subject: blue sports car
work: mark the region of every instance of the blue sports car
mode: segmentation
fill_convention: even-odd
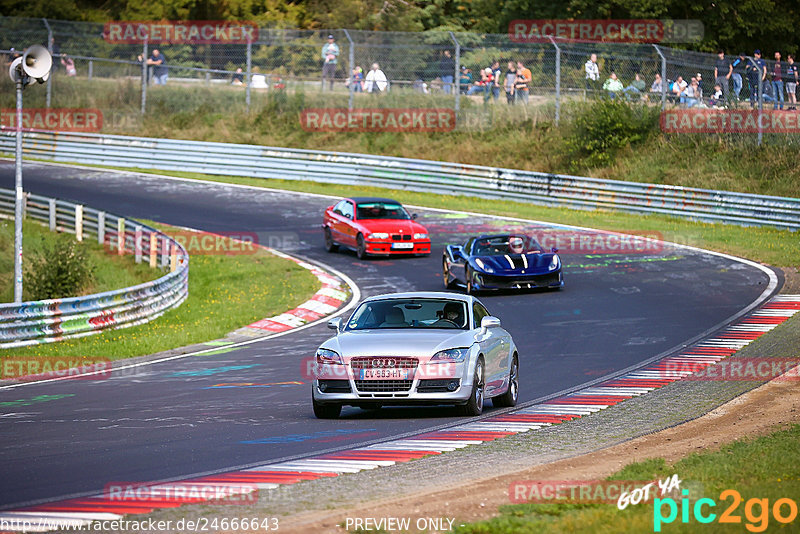
[[[488,289],[559,288],[564,286],[561,261],[554,247],[549,253],[545,251],[535,238],[522,235],[497,234],[499,235],[483,235],[469,238],[464,245],[447,245],[443,255],[443,279],[446,289],[465,285],[467,293]]]

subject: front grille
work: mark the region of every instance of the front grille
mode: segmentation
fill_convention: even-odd
[[[409,390],[412,386],[413,380],[356,380],[355,383],[357,389],[361,392],[380,392],[384,393],[397,392],[404,392]]]
[[[399,368],[416,369],[418,366],[418,359],[407,357],[377,357],[360,357],[352,358],[350,363],[353,370],[364,369],[392,369]]]
[[[411,241],[412,239],[412,235],[408,234],[392,234],[392,237],[391,235],[393,241]]]

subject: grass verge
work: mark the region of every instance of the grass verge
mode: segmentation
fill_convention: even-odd
[[[480,198],[464,196],[453,196],[407,191],[390,190],[376,187],[360,187],[312,182],[238,177],[216,176],[188,172],[117,168],[123,170],[218,182],[337,196],[390,196],[404,203],[427,207],[468,211],[588,227],[619,232],[657,232],[667,241],[731,254],[758,262],[783,267],[800,268],[800,241],[796,232],[763,227],[746,228],[734,225],[716,224],[689,221],[680,218],[661,215],[640,215],[604,210],[578,210],[541,206],[509,201],[488,201]]]
[[[93,275],[92,280],[76,296],[85,295],[129,287],[155,279],[162,275],[161,271],[151,269],[145,264],[136,264],[131,256],[119,256],[108,254],[108,250],[94,240],[86,239],[79,246],[86,252],[89,265]],[[0,219],[0,302],[14,302],[14,219]],[[50,232],[48,228],[36,222],[26,221],[23,225],[23,268],[31,264],[30,260],[43,255],[59,240],[75,239],[72,235]],[[23,300],[32,300],[37,298],[30,293],[30,288],[23,283]]]
[[[677,473],[684,488],[688,488],[687,516],[682,516],[682,500],[675,499],[677,515],[672,522],[658,525],[661,532],[744,532],[760,532],[784,527],[788,531],[797,531],[797,497],[800,493],[800,470],[797,444],[800,439],[800,425],[795,425],[755,439],[735,441],[714,452],[695,453],[669,466],[663,459],[654,459],[628,465],[611,476],[608,480],[662,480]],[[490,520],[468,524],[454,530],[461,534],[506,534],[528,532],[589,532],[606,533],[629,532],[653,532],[656,526],[655,515],[668,517],[670,510],[667,504],[648,503],[630,506],[620,511],[615,504],[581,502],[562,500],[561,502],[527,503],[500,507],[500,516]],[[795,516],[791,524],[782,524],[776,519],[773,508],[777,500],[791,498],[795,504]],[[716,514],[710,524],[702,524],[693,513],[699,498],[708,498],[715,502],[716,506],[703,505],[702,512],[705,516]],[[729,507],[736,524],[721,524],[721,514]],[[735,496],[721,495],[728,488],[737,491],[742,500],[736,504]],[[784,517],[791,516],[790,504],[783,504],[779,512]]]
[[[97,335],[51,344],[1,351],[0,358],[57,356],[112,360],[149,354],[218,338],[237,328],[295,307],[309,298],[319,289],[319,282],[309,271],[291,262],[259,249],[255,254],[241,255],[194,255],[190,261],[189,297],[181,306],[166,313],[155,321],[134,327],[107,331]],[[164,226],[148,223],[165,231]]]

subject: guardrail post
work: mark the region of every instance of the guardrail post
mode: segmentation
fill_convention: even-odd
[[[150,235],[150,247],[149,262],[149,266],[154,269],[157,267],[158,238],[158,235],[153,231]]]
[[[460,44],[457,40],[454,33],[451,30],[449,33],[455,45],[455,63],[454,82],[453,86],[455,89],[455,98],[454,109],[457,113],[460,109]]]
[[[76,240],[80,242],[83,241],[83,205],[75,205],[75,230]]]
[[[125,218],[118,218],[117,239],[117,251],[118,255],[123,255],[125,251]]]
[[[170,271],[173,272],[177,269],[177,247],[173,246],[171,247],[170,262]]]
[[[165,235],[161,237],[162,242],[161,265],[162,268],[164,268],[168,265],[169,255],[170,244]]]
[[[91,81],[93,76],[93,60],[89,60],[88,63],[88,81]]]
[[[138,225],[134,228],[135,243],[134,245],[135,249],[135,263],[141,263],[142,259],[142,226]]]
[[[52,198],[48,200],[49,210],[49,228],[51,232],[55,232],[57,225],[57,221],[56,200]]]
[[[102,212],[98,212],[97,219],[97,240],[99,245],[104,245],[105,237],[105,220],[106,216],[105,212],[100,211]]]

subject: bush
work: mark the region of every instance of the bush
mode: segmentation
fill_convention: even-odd
[[[620,99],[602,99],[587,107],[580,108],[570,126],[565,142],[570,168],[573,172],[595,167],[608,166],[613,162],[619,149],[641,143],[658,131],[659,117],[659,108],[625,102]]]
[[[27,264],[24,283],[31,300],[39,300],[57,298],[64,298],[79,295],[94,280],[94,271],[89,262],[85,249],[79,246],[71,236],[65,235],[59,235],[51,245],[44,243],[40,252],[33,257]]]

